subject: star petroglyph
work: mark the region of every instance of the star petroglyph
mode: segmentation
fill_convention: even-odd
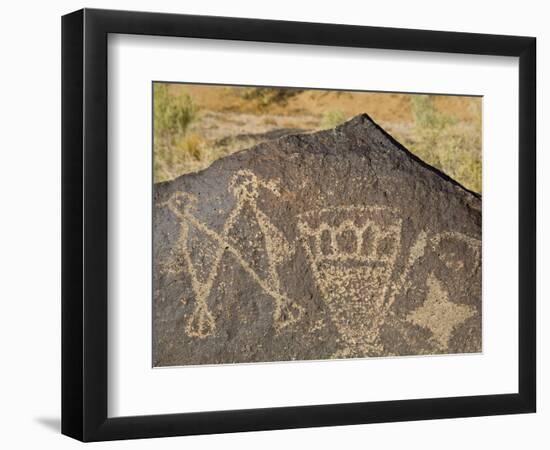
[[[426,165],[420,163],[392,140],[366,116],[360,116],[336,129],[281,138],[220,159],[206,170],[154,185],[153,348],[155,366],[213,364],[416,355],[474,353],[482,350],[482,306],[481,197],[468,191]]]
[[[431,331],[433,338],[441,349],[447,348],[450,338],[455,327],[462,323],[473,315],[475,311],[472,307],[465,305],[458,305],[450,301],[448,292],[444,290],[440,281],[431,273],[427,280],[428,292],[427,297],[422,307],[415,310],[406,317],[406,320],[414,324],[427,328]]]
[[[300,239],[315,279],[342,338],[347,344],[346,355],[381,351],[379,331],[391,309],[395,296],[402,290],[410,287],[409,270],[424,254],[427,244],[434,248],[442,239],[451,238],[462,240],[478,251],[480,241],[455,232],[440,233],[429,238],[423,230],[410,248],[406,266],[400,273],[395,274],[394,265],[401,248],[401,220],[395,210],[379,206],[356,206],[352,205],[322,209],[300,214],[297,223]],[[208,304],[208,299],[220,267],[223,255],[228,252],[274,302],[273,320],[275,328],[279,330],[299,320],[303,309],[284,292],[277,270],[296,250],[257,205],[259,188],[265,189],[279,196],[276,183],[262,180],[249,171],[239,171],[233,178],[230,187],[237,201],[235,206],[228,216],[220,232],[215,231],[197,219],[192,212],[196,198],[178,191],[165,203],[180,220],[179,248],[191,280],[195,304],[194,310],[186,326],[188,336],[203,338],[215,334],[216,323]],[[445,349],[454,328],[472,315],[472,308],[450,302],[447,293],[432,273],[427,280],[428,294],[423,306],[410,313],[404,320],[431,330],[438,347]],[[264,274],[248,261],[246,245],[233,240],[230,233],[245,210],[249,212],[247,216],[256,222],[261,233],[261,251],[266,263]],[[191,242],[202,247],[203,259],[198,261],[193,260],[189,236],[191,230],[201,233],[203,243]],[[449,261],[448,255],[441,254],[442,261],[448,265],[462,263]]]

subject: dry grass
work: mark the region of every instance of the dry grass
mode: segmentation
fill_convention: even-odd
[[[249,147],[265,139],[264,134],[274,130],[287,129],[315,130],[331,128],[358,114],[366,112],[399,141],[426,162],[438,168],[471,190],[481,193],[481,98],[475,97],[440,96],[385,93],[311,90],[171,84],[155,86],[154,96],[155,118],[154,124],[155,182],[171,179],[183,174],[204,169],[217,159]]]
[[[481,123],[481,99],[474,98],[467,106],[470,110],[472,120],[468,121],[458,119],[453,115],[439,111],[435,106],[435,100],[433,96],[414,95],[410,98],[414,120],[414,125],[408,133],[394,132],[395,137],[420,158],[447,174],[468,188],[481,194],[482,185],[481,172],[481,138],[482,134]]]

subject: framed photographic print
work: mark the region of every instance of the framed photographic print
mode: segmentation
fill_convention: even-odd
[[[535,84],[536,38],[323,24],[85,9],[62,17],[62,162],[63,166],[62,433],[84,441],[92,441],[535,412],[536,399],[535,290]]]

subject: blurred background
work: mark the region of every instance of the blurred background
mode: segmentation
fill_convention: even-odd
[[[170,180],[184,174],[204,169],[217,159],[252,146],[264,140],[273,139],[292,133],[310,132],[334,127],[358,114],[367,113],[392,136],[423,160],[441,170],[470,190],[481,193],[482,124],[482,98],[478,97],[302,89],[203,85],[189,84],[153,83],[154,133],[154,182]]]

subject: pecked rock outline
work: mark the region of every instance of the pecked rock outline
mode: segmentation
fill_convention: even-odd
[[[209,168],[154,186],[153,301],[153,361],[156,366],[232,363],[481,352],[481,197],[415,156],[377,125],[367,114],[362,114],[333,129],[307,134],[287,135],[215,161]],[[379,220],[379,230],[393,230],[393,234],[384,245],[395,254],[391,269],[379,268],[381,257],[356,256],[359,241],[368,255],[382,255],[357,233],[367,233],[369,217]],[[322,250],[329,253],[314,258],[306,231],[320,228],[347,232],[340,245],[350,253],[339,255],[339,243],[331,242]],[[343,277],[314,265],[323,259],[338,267],[339,258],[351,267]],[[323,281],[332,276],[341,291],[341,298],[355,291],[349,302],[329,293]],[[365,286],[378,293],[363,305]],[[364,277],[375,274],[384,286],[374,287],[372,280]],[[361,261],[373,266],[361,273]]]

